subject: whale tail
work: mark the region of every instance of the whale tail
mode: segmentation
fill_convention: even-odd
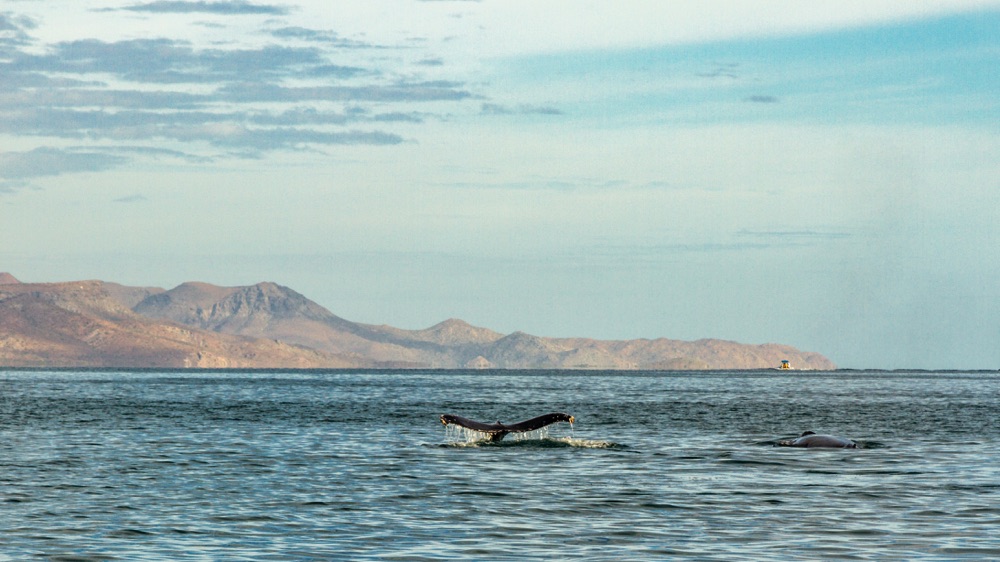
[[[501,441],[508,433],[520,433],[534,431],[555,423],[562,422],[574,423],[575,417],[565,413],[551,413],[512,424],[504,424],[499,421],[493,424],[475,421],[464,417],[451,414],[444,414],[439,418],[445,426],[454,425],[478,432],[487,434],[489,440],[493,442]]]

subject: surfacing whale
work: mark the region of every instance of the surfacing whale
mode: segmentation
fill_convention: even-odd
[[[443,414],[440,418],[441,422],[446,426],[450,424],[486,434],[490,442],[499,442],[509,433],[520,433],[533,431],[558,422],[564,422],[574,423],[575,417],[565,413],[551,413],[512,424],[504,424],[498,421],[494,424],[480,422],[452,414]]]
[[[812,431],[804,431],[800,437],[792,440],[782,440],[777,442],[777,446],[813,448],[858,448],[857,443],[849,439],[831,435],[817,434]]]

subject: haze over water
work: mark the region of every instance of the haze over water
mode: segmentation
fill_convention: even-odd
[[[345,559],[429,560],[566,559],[599,560],[690,558],[708,560],[881,559],[985,559],[1000,557],[1000,470],[998,466],[1000,375],[974,372],[836,372],[830,373],[724,372],[201,372],[0,372],[0,560],[312,560]],[[469,444],[437,421],[442,412],[509,423],[549,411],[571,412],[577,423],[552,425],[544,438]],[[775,448],[775,442],[806,430],[843,435],[863,445],[858,451]]]

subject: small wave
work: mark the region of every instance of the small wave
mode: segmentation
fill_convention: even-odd
[[[515,494],[507,492],[492,490],[473,489],[471,490],[458,490],[452,493],[457,496],[464,496],[462,495],[475,496],[489,498],[505,498],[510,497]]]
[[[782,461],[739,458],[724,458],[719,461],[724,464],[747,465],[772,466],[783,466],[787,464],[786,462]]]
[[[778,447],[794,449],[827,450],[841,450],[864,449],[892,448],[888,445],[873,441],[854,440],[857,446],[853,448],[845,447],[790,447],[781,445],[780,442],[785,440],[769,440],[765,441],[759,441],[754,443],[755,446]]]
[[[113,538],[131,538],[149,536],[155,535],[155,533],[141,529],[131,528],[124,528],[122,529],[114,530],[107,533],[106,537]]]
[[[857,444],[859,449],[872,449],[891,448],[891,446],[887,444],[876,441],[854,440]]]
[[[565,437],[554,440],[567,444],[567,446],[581,448],[605,449],[620,448],[624,448],[624,445],[609,441],[599,440],[576,439],[571,437]]]

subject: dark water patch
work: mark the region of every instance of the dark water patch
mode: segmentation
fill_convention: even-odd
[[[157,533],[141,529],[126,528],[124,529],[114,530],[109,532],[104,535],[108,538],[123,538],[127,539],[132,538],[153,536]]]
[[[980,548],[972,547],[946,547],[939,548],[940,554],[951,555],[960,555],[966,558],[974,560],[995,560],[1000,559],[1000,547],[984,547]]]
[[[514,494],[494,490],[476,489],[474,490],[457,490],[453,493],[458,496],[466,495],[469,496],[499,498],[504,498],[512,496]],[[420,499],[418,497],[412,499]]]

